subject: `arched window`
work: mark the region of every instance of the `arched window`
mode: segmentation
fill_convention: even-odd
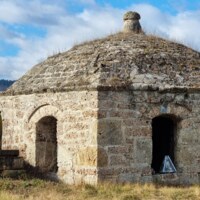
[[[46,116],[39,120],[36,125],[36,165],[39,169],[40,172],[57,172],[57,119],[51,116]]]
[[[161,166],[165,156],[168,155],[171,159],[173,163],[174,161],[175,139],[175,135],[177,126],[177,123],[175,117],[170,115],[163,115],[153,118],[152,123],[152,134],[153,146],[152,165],[151,165],[155,173],[159,173],[161,168]]]

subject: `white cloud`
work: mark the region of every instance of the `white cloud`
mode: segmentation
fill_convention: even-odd
[[[52,54],[67,50],[75,44],[88,40],[104,36],[118,31],[122,29],[122,17],[125,10],[121,10],[110,6],[100,7],[96,4],[94,0],[76,0],[77,2],[90,5],[81,12],[70,14],[64,8],[62,3],[55,5],[55,1],[33,0],[34,1],[19,0],[15,1],[13,0],[8,1],[0,0],[1,5],[0,10],[0,23],[1,21],[10,25],[15,24],[21,24],[25,23],[40,27],[45,27],[47,34],[43,37],[36,36],[34,37],[25,37],[22,33],[14,32],[10,32],[7,28],[0,26],[0,35],[13,44],[17,45],[20,49],[19,54],[13,57],[0,57],[0,79],[5,78],[14,79],[18,78],[34,65]],[[141,22],[143,27],[146,32],[155,34],[187,44],[200,51],[200,30],[197,28],[200,27],[200,12],[196,11],[192,12],[180,12],[175,16],[162,12],[157,8],[147,4],[138,4],[136,5],[132,5],[129,9],[138,11],[142,17]],[[59,3],[63,1],[58,0]]]
[[[159,9],[153,6],[146,4],[137,4],[139,5],[134,5],[132,6],[132,10],[136,10],[140,13],[141,17],[141,21],[144,31],[150,33],[157,34],[157,33],[165,35],[170,25],[171,19],[173,16],[170,15],[166,13],[161,12]]]
[[[141,13],[142,18],[141,20],[143,27],[147,33],[155,34],[156,35],[172,40],[182,43],[199,51],[200,51],[200,29],[197,27],[200,27],[200,10],[194,11],[186,11],[180,12],[176,15],[171,15],[168,13],[164,13],[158,9],[150,5],[144,4],[140,4],[132,7],[132,9],[134,9]]]
[[[1,3],[0,10],[0,20],[3,22],[13,23],[18,22],[22,20],[23,22],[23,16],[25,12],[26,11],[22,9],[24,8],[18,7],[16,3],[13,2],[15,1],[12,1],[0,0],[0,5]]]
[[[184,12],[177,15],[171,23],[171,25],[169,28],[168,32],[169,38],[174,39],[185,44],[194,48],[200,51],[200,29],[197,27],[200,27],[200,11],[196,11],[198,12]]]
[[[0,0],[0,22],[11,23],[19,24],[26,23],[26,24],[39,25],[37,26],[44,25],[46,26],[58,23],[59,18],[62,14],[66,14],[64,9],[61,5],[45,3],[40,0],[33,0],[29,1],[23,0],[9,0],[11,1],[4,0]]]

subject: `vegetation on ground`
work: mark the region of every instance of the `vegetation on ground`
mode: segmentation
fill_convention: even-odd
[[[52,182],[38,179],[17,180],[5,179],[0,179],[0,200],[66,200],[129,200],[200,200],[200,185],[194,186],[182,187],[178,186],[174,187],[170,186],[165,186],[149,184],[116,184],[106,183],[95,186],[87,185],[71,186],[61,183]]]

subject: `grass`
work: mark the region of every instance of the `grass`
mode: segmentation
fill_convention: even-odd
[[[173,187],[149,184],[143,184],[145,185],[137,184],[112,184],[106,183],[95,186],[88,185],[70,186],[60,183],[45,181],[39,179],[25,180],[20,180],[0,179],[0,200],[66,200],[129,200],[200,200],[200,186],[180,187]]]

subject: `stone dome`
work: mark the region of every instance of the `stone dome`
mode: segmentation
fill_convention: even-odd
[[[124,33],[122,32],[100,39],[74,46],[71,50],[50,57],[43,62],[35,66],[7,90],[5,94],[11,95],[50,92],[57,92],[75,90],[87,90],[124,88],[141,90],[143,89],[160,90],[178,88],[196,88],[200,88],[200,53],[193,50],[183,45],[172,42],[150,35],[131,33]]]

